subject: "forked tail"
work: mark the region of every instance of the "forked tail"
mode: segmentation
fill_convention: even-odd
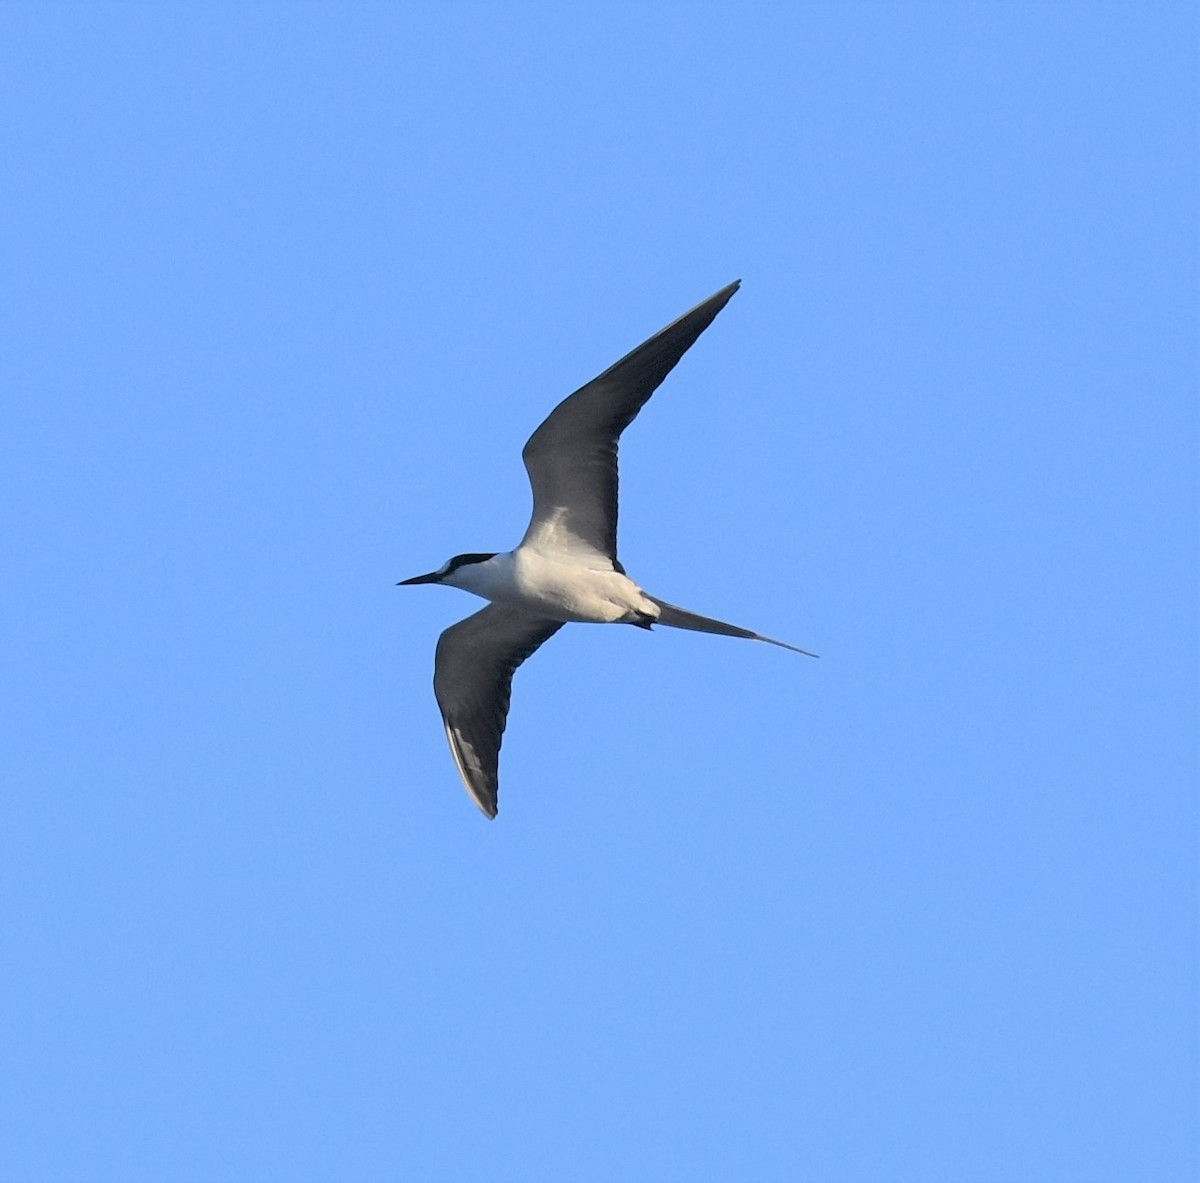
[[[713,634],[763,641],[798,653],[813,657],[819,656],[814,653],[736,626],[698,615],[665,602],[653,596],[647,596],[661,609],[657,623],[670,627]]]

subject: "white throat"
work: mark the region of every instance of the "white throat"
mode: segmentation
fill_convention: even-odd
[[[507,554],[498,554],[482,562],[464,564],[446,576],[441,582],[488,599],[495,599],[515,590],[511,567],[511,557]]]

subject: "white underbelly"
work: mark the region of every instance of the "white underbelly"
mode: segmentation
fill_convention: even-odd
[[[551,619],[582,622],[611,623],[646,614],[657,616],[657,608],[633,581],[614,570],[599,570],[574,563],[560,563],[529,552],[518,556],[514,568],[514,590],[521,606]]]

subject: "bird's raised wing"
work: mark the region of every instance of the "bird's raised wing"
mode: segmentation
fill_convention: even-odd
[[[559,404],[533,434],[522,452],[533,490],[534,513],[522,544],[562,550],[585,549],[599,554],[616,564],[618,476],[617,455],[619,437],[662,381],[737,290],[741,281],[733,282],[678,319]]]
[[[516,668],[561,627],[562,622],[541,618],[517,609],[492,604],[445,630],[439,639],[435,659],[434,688],[455,763],[472,798],[487,817],[495,817],[498,809],[498,758],[510,702],[511,681]]]

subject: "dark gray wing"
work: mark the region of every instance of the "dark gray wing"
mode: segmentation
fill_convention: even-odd
[[[739,288],[740,281],[733,282],[668,326],[560,403],[532,435],[522,453],[533,490],[535,509],[523,543],[562,548],[582,546],[616,562],[618,477],[617,456],[619,437],[678,361]]]
[[[445,630],[440,636],[435,655],[434,688],[455,762],[471,797],[488,817],[495,817],[498,809],[498,758],[510,702],[511,681],[516,668],[559,629],[563,623],[491,603],[482,610]]]

